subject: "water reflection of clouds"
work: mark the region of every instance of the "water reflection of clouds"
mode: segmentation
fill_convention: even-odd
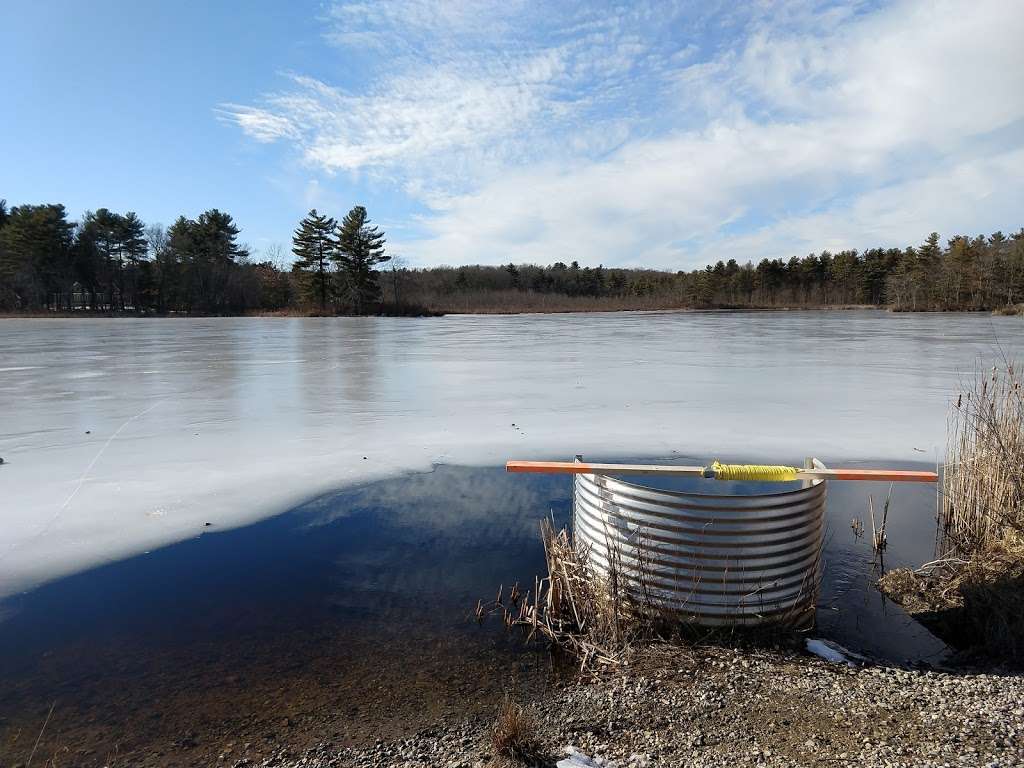
[[[464,528],[466,535],[495,538],[535,536],[539,519],[547,516],[554,505],[561,505],[563,511],[571,501],[571,482],[567,477],[547,478],[543,482],[505,473],[502,469],[475,469],[439,465],[432,472],[411,474],[398,479],[370,484],[321,497],[300,507],[296,512],[309,515],[308,525],[312,527],[329,525],[362,509],[383,510],[382,516],[390,525],[442,530],[450,534]]]
[[[333,562],[339,592],[356,592],[344,599],[375,613],[409,610],[409,600],[432,598],[441,588],[448,604],[462,616],[464,604],[513,579],[530,579],[544,567],[536,523],[554,508],[558,522],[567,522],[571,509],[572,479],[566,476],[507,475],[501,468],[480,469],[442,465],[429,472],[378,482],[321,497],[296,510],[307,530],[317,530],[317,536],[360,537],[360,545],[339,553]],[[870,544],[870,524],[866,521],[868,493],[873,493],[879,511],[889,487],[834,482],[829,486],[822,591],[819,601],[819,631],[859,650],[892,658],[938,656],[945,646],[873,588],[878,574]],[[930,558],[934,529],[933,489],[914,486],[895,486],[888,526],[890,542],[886,567],[918,563]],[[722,483],[673,477],[656,485],[690,493],[760,493],[786,490],[782,486],[745,483]],[[855,539],[848,523],[853,516],[865,518],[869,534]],[[644,485],[650,478],[628,478]]]

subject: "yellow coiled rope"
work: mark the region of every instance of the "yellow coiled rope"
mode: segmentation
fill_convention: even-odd
[[[783,482],[796,480],[799,469],[795,467],[776,465],[732,465],[722,464],[715,460],[711,467],[716,480],[745,481]]]

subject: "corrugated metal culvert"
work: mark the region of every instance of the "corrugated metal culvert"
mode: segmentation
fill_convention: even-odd
[[[804,623],[811,620],[820,582],[826,483],[818,479],[793,490],[751,495],[725,495],[669,491],[633,484],[606,475],[580,474],[575,476],[574,504],[574,531],[577,544],[583,546],[592,565],[607,576],[613,563],[620,582],[636,601],[678,614],[681,619],[704,625],[755,625],[771,623]],[[814,468],[825,469],[822,463],[811,459]]]

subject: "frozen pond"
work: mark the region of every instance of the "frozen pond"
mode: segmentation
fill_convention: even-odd
[[[934,461],[943,445],[947,404],[959,378],[1003,354],[1020,355],[1024,334],[1021,319],[970,315],[906,315],[868,312],[650,313],[538,316],[455,316],[431,319],[166,319],[0,320],[0,458],[0,597],[53,578],[194,536],[209,522],[223,529],[273,515],[326,491],[444,463],[495,467],[511,457],[695,457],[795,463],[812,454],[833,465],[837,459]]]
[[[236,741],[251,755],[316,744],[327,735],[337,744],[371,743],[379,734],[411,732],[449,717],[486,716],[507,689],[548,686],[554,669],[536,648],[523,649],[493,621],[479,628],[468,618],[476,601],[517,580],[528,585],[545,564],[535,528],[540,516],[570,517],[570,478],[505,474],[500,466],[507,458],[593,458],[703,463],[712,459],[796,463],[813,454],[830,464],[930,468],[942,451],[947,407],[959,379],[992,362],[1024,353],[1021,319],[955,315],[893,315],[877,312],[649,314],[391,319],[0,320],[0,576],[0,764],[26,759],[23,734],[35,734],[57,701],[40,754],[61,753],[68,764],[110,765],[111,745],[134,764],[190,765]],[[829,492],[824,576],[815,631],[858,650],[896,661],[936,661],[944,646],[871,587],[880,569],[866,538],[853,536],[850,518],[865,519],[869,492],[881,507],[885,484],[832,483]],[[895,489],[885,567],[920,564],[933,552],[935,489],[909,484]]]

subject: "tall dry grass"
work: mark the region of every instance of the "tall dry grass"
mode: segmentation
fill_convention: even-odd
[[[645,296],[596,297],[511,290],[470,290],[455,292],[423,291],[411,294],[412,300],[432,311],[447,314],[469,313],[474,314],[559,313],[602,311],[635,311],[672,310],[692,308],[684,298],[675,294],[661,294]]]
[[[915,571],[899,568],[879,580],[880,589],[905,607],[947,642],[963,651],[1015,665],[1024,664],[1024,389],[1020,373],[1009,363],[976,378],[959,396],[951,412],[940,516],[939,558]]]
[[[951,413],[946,465],[944,474],[941,519],[944,553],[965,559],[994,549],[1018,548],[1024,544],[1024,391],[1020,374],[1012,364],[1001,368],[995,367],[960,394]]]
[[[534,587],[524,595],[515,584],[506,598],[501,587],[496,600],[488,604],[478,601],[476,615],[480,622],[493,613],[501,614],[507,627],[524,628],[528,640],[542,638],[579,660],[581,670],[600,665],[615,665],[627,660],[634,649],[664,642],[678,643],[785,644],[794,641],[801,632],[812,626],[818,586],[818,564],[809,570],[804,586],[808,599],[796,601],[792,609],[780,613],[774,604],[765,606],[765,615],[771,615],[771,622],[750,621],[751,615],[737,615],[736,621],[717,627],[704,626],[676,597],[668,600],[649,585],[647,574],[651,572],[643,546],[636,546],[637,562],[629,567],[609,540],[601,559],[608,565],[595,566],[588,546],[575,541],[566,529],[556,530],[550,519],[541,521],[541,533],[547,564],[547,576],[535,579]]]
[[[479,622],[494,613],[501,614],[507,627],[518,627],[525,630],[528,642],[536,637],[545,639],[555,647],[578,659],[581,670],[598,665],[616,665],[622,661],[635,642],[665,637],[665,629],[675,623],[649,596],[642,576],[623,569],[621,559],[613,548],[608,548],[609,569],[594,568],[586,550],[575,543],[566,529],[556,530],[550,520],[541,520],[540,530],[547,563],[548,576],[536,578],[533,589],[522,594],[518,585],[514,585],[506,598],[502,587],[495,601],[488,604],[478,601],[475,614]]]

